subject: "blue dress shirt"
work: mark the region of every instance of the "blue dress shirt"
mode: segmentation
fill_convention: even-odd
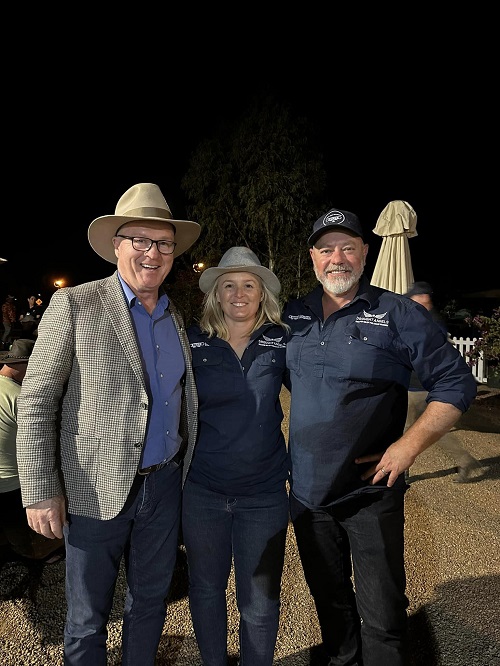
[[[185,361],[177,332],[168,308],[169,300],[166,293],[161,293],[153,313],[150,315],[120,276],[119,277],[128,302],[137,337],[150,403],[148,422],[140,467],[145,468],[171,459],[179,450],[181,443],[179,429],[182,395],[182,381],[185,371]]]

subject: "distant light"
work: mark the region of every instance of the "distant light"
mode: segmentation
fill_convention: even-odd
[[[5,263],[8,261],[7,259],[3,258],[0,257],[0,264]]]
[[[206,265],[202,262],[198,262],[193,264],[193,268],[194,272],[199,273],[200,273],[204,270],[205,266]]]
[[[54,282],[54,287],[56,287],[58,289],[63,287],[64,285],[64,280],[60,279],[59,279]]]

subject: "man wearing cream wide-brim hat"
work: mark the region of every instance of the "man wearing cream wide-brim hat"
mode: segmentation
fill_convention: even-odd
[[[199,237],[201,228],[198,223],[190,221],[173,219],[170,209],[158,186],[150,183],[140,183],[127,190],[118,201],[114,215],[107,215],[96,218],[91,224],[88,231],[89,242],[96,253],[108,261],[113,263],[117,262],[113,245],[111,240],[122,226],[135,219],[140,220],[156,221],[162,226],[167,220],[174,229],[176,243],[173,254],[174,259],[190,248]]]
[[[99,216],[89,225],[88,238],[94,252],[117,267],[110,277],[55,291],[44,314],[18,403],[18,463],[23,501],[31,528],[51,538],[65,536],[66,546],[67,612],[64,664],[106,663],[106,629],[122,555],[129,587],[123,619],[122,663],[153,666],[165,619],[165,607],[176,559],[180,519],[181,490],[192,456],[196,437],[198,403],[184,322],[162,287],[175,258],[190,248],[201,232],[197,222],[175,219],[158,185],[140,182],[127,190],[119,200],[114,215]]]

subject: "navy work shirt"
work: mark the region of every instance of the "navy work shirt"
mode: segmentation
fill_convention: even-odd
[[[403,434],[407,411],[407,394],[412,368],[429,394],[428,399],[451,404],[465,413],[476,395],[477,387],[470,368],[425,308],[406,297],[371,285],[363,275],[356,298],[323,321],[322,297],[323,289],[321,285],[304,297],[288,302],[282,319],[293,328],[287,347],[287,360],[291,385],[291,408],[289,438],[291,461],[292,491],[299,501],[312,508],[331,505],[353,493],[378,490],[387,480],[371,485],[360,478],[363,471],[374,464],[357,465],[353,459],[363,455],[382,452]],[[392,488],[399,489],[406,487],[402,473]]]
[[[445,322],[434,307],[428,311],[433,319],[437,324],[443,330],[444,334],[448,337],[447,327]],[[409,387],[409,391],[423,391],[425,390],[422,385],[418,378],[417,374],[414,370],[411,375]]]
[[[276,492],[283,489],[288,473],[288,459],[285,440],[281,429],[283,413],[279,397],[286,370],[286,331],[281,327],[271,324],[265,324],[253,334],[241,360],[228,342],[216,337],[209,337],[196,325],[189,327],[188,332],[192,354],[192,361],[199,399],[199,423],[198,436],[189,474],[189,479],[214,491],[233,496]]]

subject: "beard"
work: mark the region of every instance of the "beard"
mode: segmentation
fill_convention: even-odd
[[[339,266],[336,271],[331,269],[322,273],[321,274],[317,269],[314,265],[314,270],[316,277],[326,291],[334,295],[341,295],[346,293],[352,289],[358,282],[364,271],[364,264],[358,271],[351,269],[353,268]]]

